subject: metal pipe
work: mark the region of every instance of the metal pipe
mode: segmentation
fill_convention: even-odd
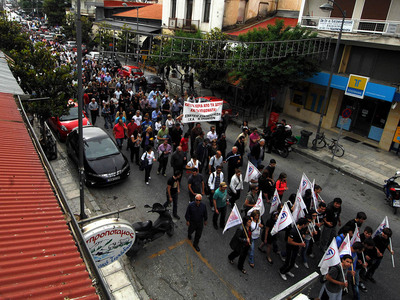
[[[125,208],[118,210],[106,213],[89,218],[82,220],[79,221],[78,224],[81,224],[89,222],[106,217],[114,214],[118,214],[126,211],[131,210],[136,208],[135,204],[134,206],[129,206]],[[118,217],[119,219],[119,216]]]

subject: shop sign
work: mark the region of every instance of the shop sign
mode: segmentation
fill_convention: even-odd
[[[347,86],[345,90],[345,95],[346,95],[358,98],[363,99],[367,85],[369,81],[369,77],[360,76],[358,75],[350,74],[348,81]]]
[[[318,30],[336,31],[340,31],[342,20],[343,19],[335,19],[327,18],[329,19],[321,18],[318,23]],[[354,20],[344,20],[342,33],[343,32],[352,32],[352,31],[354,24]]]
[[[182,123],[203,122],[220,121],[222,113],[223,101],[206,102],[200,103],[193,103],[186,101],[184,103]]]
[[[393,140],[393,142],[395,142],[399,144],[400,144],[400,127],[397,127]]]
[[[89,224],[82,228],[84,238],[89,249],[98,267],[102,268],[117,260],[128,251],[135,241],[135,231],[128,221],[120,219],[104,219]]]

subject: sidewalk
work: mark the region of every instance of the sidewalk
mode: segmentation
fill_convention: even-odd
[[[280,114],[280,119],[286,119],[286,122],[292,126],[292,131],[294,136],[300,136],[303,129],[313,133],[309,139],[308,148],[303,148],[296,144],[293,148],[294,151],[317,161],[337,170],[337,171],[353,177],[363,182],[371,185],[377,188],[381,189],[385,180],[394,175],[397,170],[400,170],[399,159],[393,152],[389,152],[382,150],[377,147],[377,143],[369,139],[354,135],[350,132],[343,131],[339,141],[345,150],[344,156],[340,158],[336,157],[332,160],[332,154],[327,147],[317,151],[311,150],[312,142],[316,135],[317,126],[297,119],[284,114]],[[321,131],[325,133],[327,139],[338,138],[339,128],[332,128],[328,130],[322,128]],[[250,128],[257,127],[261,130],[262,116],[261,118],[248,120]],[[198,82],[195,82],[196,89],[201,92],[201,96],[211,95],[211,91],[200,88]],[[237,126],[241,126],[241,119],[231,119]],[[169,79],[175,83],[179,83],[179,79]],[[187,88],[188,84],[183,84]]]

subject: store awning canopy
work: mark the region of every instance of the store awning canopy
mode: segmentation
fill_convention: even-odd
[[[119,30],[125,25],[131,30],[135,31],[138,29],[139,32],[150,33],[156,33],[160,31],[161,31],[161,25],[159,26],[140,24],[142,23],[137,24],[134,22],[123,22],[107,20],[99,20],[101,21],[95,23],[104,23],[110,25],[112,29]]]
[[[386,101],[391,102],[393,101],[396,92],[396,88],[394,87],[384,85],[371,82],[368,82],[365,92],[365,96]],[[305,81],[316,84],[324,86],[328,86],[329,77],[329,73],[323,72],[319,72],[316,76],[306,79]],[[333,75],[331,85],[331,87],[340,90],[346,90],[347,85],[348,81],[348,77],[336,75]]]

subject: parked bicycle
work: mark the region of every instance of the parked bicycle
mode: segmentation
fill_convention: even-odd
[[[338,143],[337,139],[332,139],[330,140],[326,138],[324,133],[320,133],[312,142],[313,147],[318,148],[316,149],[321,149],[327,146],[334,156],[341,157],[343,156],[345,151],[344,147],[340,144]]]

